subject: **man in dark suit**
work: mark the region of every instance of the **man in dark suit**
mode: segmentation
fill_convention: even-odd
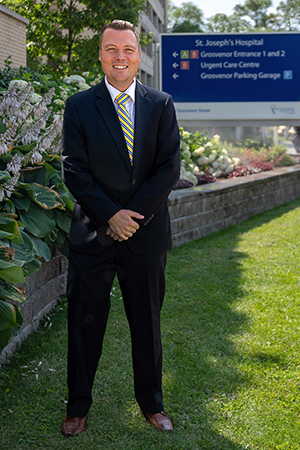
[[[166,252],[171,246],[170,222],[167,204],[168,196],[179,176],[180,165],[179,134],[172,98],[167,94],[145,86],[135,80],[140,60],[139,38],[130,22],[114,21],[102,29],[100,35],[100,60],[106,77],[99,85],[70,97],[67,102],[64,121],[62,155],[63,179],[76,199],[70,234],[70,250],[68,284],[68,379],[69,397],[66,417],[62,426],[62,433],[67,436],[74,436],[85,430],[85,418],[92,402],[91,390],[101,351],[110,305],[110,293],[113,280],[117,273],[131,334],[135,393],[137,401],[148,421],[157,429],[172,431],[172,423],[164,412],[162,396],[162,354],[160,330],[160,315],[165,289],[164,271],[166,262]]]

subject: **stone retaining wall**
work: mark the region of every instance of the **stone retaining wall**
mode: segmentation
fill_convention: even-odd
[[[169,205],[174,245],[178,246],[189,241],[203,237],[244,220],[253,215],[300,197],[300,165],[287,168],[282,168],[267,172],[214,183],[193,188],[173,191],[170,196]],[[6,361],[24,339],[37,328],[44,314],[48,313],[57,304],[58,298],[66,292],[67,269],[67,259],[55,251],[49,263],[44,263],[38,272],[29,277],[26,287],[27,299],[21,307],[24,320],[20,335],[12,339],[0,356],[0,364]]]
[[[55,307],[58,302],[59,297],[66,293],[66,289],[68,262],[67,258],[62,255],[54,248],[51,260],[43,263],[39,271],[28,277],[27,282],[17,287],[25,286],[26,300],[22,305],[18,304],[23,316],[23,324],[20,331],[20,334],[13,338],[0,354],[0,364],[6,362],[9,357],[15,352],[18,347],[27,336],[37,329],[41,320],[45,314],[47,314]]]
[[[189,241],[203,237],[249,218],[252,214],[256,214],[300,197],[300,165],[296,165],[248,176],[231,179],[192,188],[173,191],[170,196],[169,209],[170,211],[174,246],[178,246]]]

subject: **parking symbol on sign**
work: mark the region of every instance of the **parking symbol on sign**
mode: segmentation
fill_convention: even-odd
[[[293,78],[293,71],[291,70],[285,70],[283,73],[283,79],[288,80],[294,79]]]

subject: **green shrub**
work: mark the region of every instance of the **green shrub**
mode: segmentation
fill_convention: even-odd
[[[74,93],[88,88],[102,79],[96,67],[90,72],[67,77],[62,80],[46,73],[41,73],[22,67],[18,69],[11,68],[8,60],[4,69],[0,71],[0,351],[4,348],[13,333],[17,332],[22,323],[22,316],[17,306],[13,306],[7,301],[24,302],[25,294],[12,284],[24,282],[26,277],[39,269],[43,260],[49,261],[51,254],[51,247],[56,246],[62,254],[68,256],[68,238],[74,199],[64,184],[61,177],[60,143],[63,111],[67,98]]]
[[[19,309],[5,301],[24,302],[25,294],[12,284],[24,282],[26,277],[39,269],[43,260],[48,261],[51,257],[51,246],[57,246],[63,254],[68,255],[68,237],[73,207],[73,199],[61,178],[60,144],[62,125],[62,110],[54,112],[51,105],[55,89],[54,87],[44,95],[37,94],[31,84],[23,80],[15,82],[10,81],[10,88],[2,94],[0,102],[0,294],[0,350],[6,345],[13,332],[21,326],[22,318]]]

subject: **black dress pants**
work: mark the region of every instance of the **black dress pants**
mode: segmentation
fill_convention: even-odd
[[[135,393],[137,401],[144,413],[155,413],[163,410],[162,391],[162,352],[160,326],[160,311],[162,306],[165,290],[165,278],[166,252],[157,254],[135,255],[129,249],[125,241],[119,242],[113,242],[99,254],[84,254],[70,251],[67,294],[69,307],[68,312],[68,380],[69,396],[67,414],[74,417],[85,417],[92,403],[92,397],[91,392],[95,374],[101,353],[103,340],[110,307],[110,294],[113,281],[117,273],[131,335]]]

